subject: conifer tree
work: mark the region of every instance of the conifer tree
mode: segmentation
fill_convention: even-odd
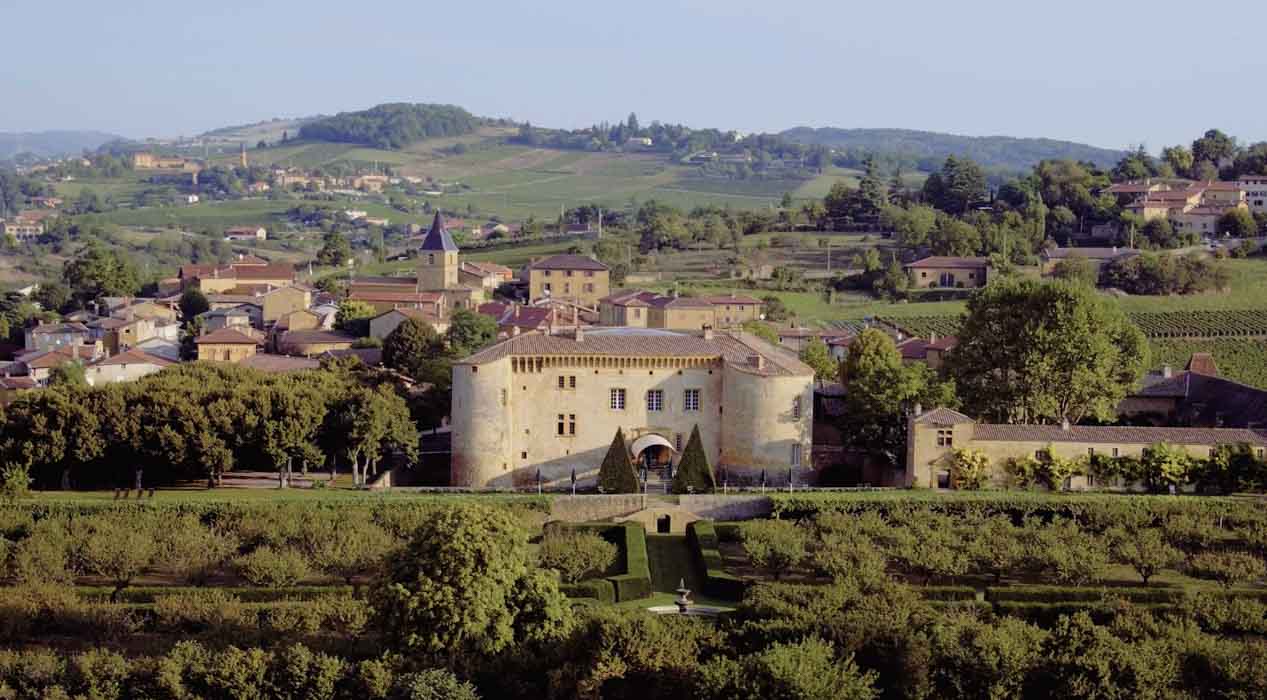
[[[622,429],[618,428],[608,452],[601,465],[599,475],[599,485],[604,493],[637,493],[639,489],[639,484],[637,475],[629,455]]]
[[[703,447],[698,425],[695,424],[674,477],[672,489],[675,494],[712,492],[716,485],[716,480]]]

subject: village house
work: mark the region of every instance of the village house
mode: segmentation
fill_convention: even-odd
[[[197,317],[201,321],[203,334],[227,328],[235,329],[248,334],[253,327],[252,316],[242,305],[232,307],[208,310]]]
[[[133,168],[140,170],[162,169],[166,170],[179,169],[184,169],[187,163],[185,159],[181,157],[156,155],[150,152],[138,152],[133,155]]]
[[[632,289],[616,292],[599,300],[599,316],[601,325],[661,328],[677,330],[700,330],[704,328],[731,328],[761,317],[762,301],[750,297],[736,294],[695,297],[679,297]]]
[[[1245,192],[1247,205],[1253,213],[1267,212],[1267,175],[1243,175],[1238,179],[1238,184]]]
[[[300,357],[262,353],[258,353],[244,359],[237,364],[241,366],[271,374],[286,374],[320,369],[320,360],[314,358]]]
[[[803,351],[807,345],[815,339],[819,339],[829,344],[835,340],[847,338],[851,339],[855,334],[851,331],[846,329],[818,329],[796,328],[776,328],[775,331],[781,346],[797,353]]]
[[[321,316],[308,309],[298,309],[281,315],[273,326],[274,333],[289,330],[312,330],[321,329],[323,320]]]
[[[279,354],[309,357],[316,357],[330,350],[350,349],[357,338],[337,331],[317,330],[290,330],[280,335],[277,341],[277,350]]]
[[[492,263],[486,263],[462,261],[459,272],[459,281],[463,286],[480,287],[490,294],[499,286],[513,279],[513,271],[506,267]]]
[[[1221,445],[1249,445],[1261,460],[1267,447],[1267,437],[1256,431],[1243,428],[1207,428],[1183,427],[1051,425],[995,424],[980,423],[956,411],[944,407],[925,412],[917,412],[909,418],[905,469],[877,476],[871,482],[907,487],[946,488],[950,486],[950,461],[955,450],[962,448],[980,452],[989,459],[992,469],[990,480],[999,486],[1007,483],[1004,465],[1009,459],[1044,458],[1050,455],[1066,459],[1102,455],[1111,457],[1140,456],[1152,446],[1162,443],[1182,449],[1195,458],[1206,459]],[[1066,486],[1094,485],[1083,482],[1085,477],[1077,477]]]
[[[903,266],[910,279],[911,286],[917,288],[970,288],[986,286],[990,263],[987,258],[972,257],[930,256]]]
[[[61,347],[77,346],[82,345],[93,340],[91,329],[84,324],[76,322],[66,323],[41,323],[35,326],[26,328],[24,332],[25,347],[26,351],[46,351]]]
[[[308,309],[312,304],[312,290],[307,287],[296,285],[288,285],[272,289],[262,294],[259,298],[262,311],[262,322],[266,325],[276,323],[282,316],[297,311]]]
[[[1175,371],[1168,365],[1145,375],[1140,386],[1124,399],[1117,408],[1118,414],[1135,422],[1150,422],[1161,425],[1176,425],[1202,427],[1240,427],[1260,430],[1267,429],[1267,391],[1222,377],[1213,356],[1208,353],[1193,353],[1183,371]]]
[[[235,363],[256,354],[262,344],[260,340],[235,328],[222,328],[196,337],[194,341],[197,351],[197,359],[201,361],[218,361]]]
[[[21,243],[33,241],[45,233],[44,217],[33,216],[34,212],[24,212],[11,219],[3,221],[3,234]]]
[[[65,345],[50,349],[24,353],[17,357],[17,365],[23,369],[25,374],[40,386],[46,386],[54,369],[64,364],[76,362],[85,364],[105,355],[100,342],[92,344]]]
[[[238,226],[226,229],[224,237],[225,241],[259,241],[266,240],[267,236],[267,230],[263,227]]]
[[[296,274],[294,267],[288,264],[274,264],[254,258],[242,257],[238,261],[225,265],[184,265],[180,268],[179,277],[183,289],[193,287],[206,294],[222,293],[239,289],[252,292],[291,285],[295,282]]]
[[[599,300],[609,295],[610,275],[608,266],[588,256],[569,254],[560,254],[535,261],[527,265],[522,276],[528,284],[530,301],[536,301],[547,297],[572,302],[591,309],[597,309]]]
[[[90,363],[85,368],[85,379],[89,385],[94,386],[130,381],[155,373],[175,363],[167,359],[150,354],[139,348],[133,348],[124,352],[101,358]]]
[[[488,487],[525,486],[540,478],[547,482],[571,478],[592,481],[617,429],[622,429],[635,461],[655,469],[676,461],[693,429],[699,428],[710,463],[734,482],[758,482],[764,472],[785,481],[789,475],[799,483],[807,477],[811,438],[813,370],[787,351],[746,333],[705,331],[691,334],[655,329],[578,327],[562,333],[520,333],[458,362],[453,369],[451,482],[455,486]]]
[[[392,333],[397,327],[407,319],[413,319],[429,325],[439,333],[447,332],[448,324],[433,313],[422,309],[404,307],[389,310],[371,319],[369,323],[369,336],[382,340]],[[480,307],[482,313],[483,306]]]
[[[530,331],[547,331],[557,321],[557,310],[549,306],[529,306],[518,304],[498,302],[490,302],[479,306],[479,312],[494,319],[498,326],[498,338],[502,339]]]

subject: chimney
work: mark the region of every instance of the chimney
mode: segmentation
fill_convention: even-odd
[[[1167,364],[1162,366],[1162,377],[1167,379],[1173,377],[1173,371],[1171,365]]]
[[[1061,428],[1063,432],[1069,432],[1071,428],[1070,422],[1067,417],[1062,419]]]
[[[703,339],[706,341],[712,341],[714,338],[714,332],[712,328],[705,328],[703,334]]]
[[[553,336],[555,327],[557,324],[557,307],[551,306],[549,321],[549,334]]]
[[[520,327],[517,325],[512,325],[511,334],[512,337],[519,335],[521,331]]]
[[[936,332],[931,332],[930,334],[930,338],[929,342],[930,344],[934,344],[937,342],[938,338]]]
[[[579,343],[584,342],[584,330],[580,325],[576,325],[574,332],[574,336],[575,342]]]
[[[517,319],[520,317],[520,305],[514,303],[513,308],[513,317]]]
[[[917,417],[923,414],[923,408],[920,403],[916,403],[913,408],[913,416]]]

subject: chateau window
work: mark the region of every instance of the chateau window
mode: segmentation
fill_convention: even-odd
[[[646,394],[647,411],[657,411],[663,411],[663,390],[649,390]]]
[[[568,270],[565,272],[565,276],[570,277],[574,276],[573,275],[573,271],[572,270]]]
[[[435,258],[434,254],[429,254],[428,257],[428,265],[434,265],[435,263]]]
[[[594,285],[591,283],[586,283],[584,286],[584,291],[588,293],[593,293],[594,291]]]
[[[799,467],[801,464],[801,445],[792,445],[791,447],[790,462],[792,467]]]
[[[543,290],[547,292],[551,291],[551,284],[549,283],[544,283],[543,286]]]
[[[614,388],[610,390],[609,399],[609,406],[611,410],[624,410],[625,408],[626,390],[622,388]]]
[[[586,277],[592,277],[594,276],[594,272],[592,271],[586,271],[585,274]]]
[[[561,436],[565,435],[565,414],[557,414],[557,435]]]
[[[577,377],[574,375],[570,375],[568,378],[568,389],[575,389],[577,385]]]
[[[700,389],[684,389],[684,411],[700,411]]]
[[[569,414],[568,429],[568,433],[571,437],[576,435],[576,414]]]
[[[564,293],[570,293],[570,283],[565,283],[564,286]]]
[[[501,406],[505,407],[508,402],[508,391],[505,389],[500,389],[500,400]]]
[[[683,433],[675,433],[674,438],[674,446],[676,451],[681,452],[683,448]]]
[[[637,308],[636,308],[634,309],[633,310],[634,314],[634,318],[641,318],[641,310]]]
[[[939,447],[953,447],[953,429],[938,429],[936,436],[936,445]]]
[[[793,419],[797,420],[801,419],[802,415],[801,402],[801,397],[798,396],[793,399],[792,410]]]
[[[1116,458],[1119,457],[1119,449],[1115,447],[1116,448],[1112,448],[1112,457]]]
[[[551,270],[548,270],[548,269],[544,271],[544,276],[549,277],[551,276]]]
[[[566,376],[560,375],[557,379],[557,384],[559,390],[565,389],[566,385]]]

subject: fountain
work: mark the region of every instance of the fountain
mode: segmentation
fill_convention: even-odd
[[[684,579],[680,579],[679,587],[676,590],[678,596],[674,601],[678,608],[679,614],[688,614],[688,608],[694,604],[689,598],[690,590],[685,587]]]

